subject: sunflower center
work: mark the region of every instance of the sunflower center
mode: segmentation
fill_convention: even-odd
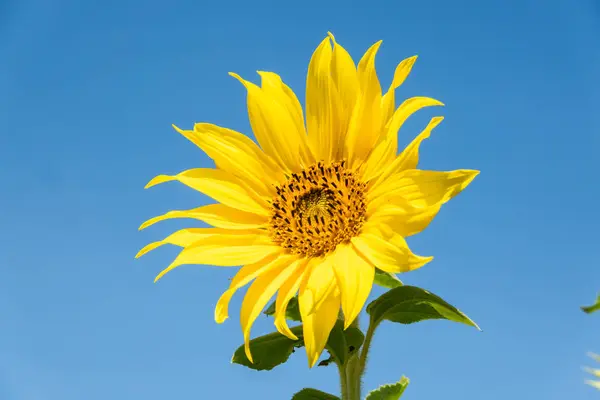
[[[338,244],[347,242],[358,234],[365,220],[366,208],[365,194],[367,185],[360,181],[353,172],[347,169],[344,161],[332,163],[326,167],[323,163],[318,163],[298,173],[293,173],[283,185],[277,187],[277,195],[272,201],[271,234],[274,241],[292,253],[312,257],[320,256],[334,250]]]

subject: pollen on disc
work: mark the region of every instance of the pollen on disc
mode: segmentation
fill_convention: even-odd
[[[358,234],[365,220],[366,208],[365,194],[367,186],[358,179],[354,173],[346,168],[343,161],[326,165],[318,163],[298,173],[293,173],[285,183],[277,187],[277,196],[273,199],[270,229],[273,240],[292,253],[312,257],[323,255],[335,249],[338,244],[346,242]]]

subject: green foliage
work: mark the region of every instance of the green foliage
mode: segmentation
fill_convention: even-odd
[[[430,319],[444,319],[462,323],[473,326],[479,329],[476,323],[456,308],[437,296],[421,288],[410,286],[402,286],[390,290],[382,295],[367,306],[367,312],[371,315],[372,324],[378,325],[381,321],[385,320],[405,324],[409,324]]]
[[[365,337],[363,333],[359,328],[350,326],[344,332],[349,353],[353,353],[358,351],[362,345],[364,341]]]
[[[345,364],[349,356],[357,351],[364,341],[364,336],[360,329],[350,326],[344,332],[342,320],[338,320],[335,325],[330,334],[326,347],[330,354],[341,364]]]
[[[234,363],[242,365],[255,370],[270,370],[279,365],[286,362],[294,351],[295,348],[303,346],[302,335],[302,326],[297,326],[290,329],[299,339],[295,341],[277,332],[256,338],[250,341],[250,348],[254,362],[252,364],[246,356],[243,345],[236,350],[231,361]]]
[[[294,321],[301,321],[301,317],[297,297],[293,297],[288,304],[286,311],[286,319]],[[269,316],[274,316],[276,308],[276,303],[274,300],[268,307],[264,313]]]
[[[374,283],[380,286],[387,288],[395,288],[403,285],[403,282],[394,274],[383,271],[376,268],[375,271]]]
[[[340,400],[339,397],[311,388],[305,388],[300,391],[293,396],[291,400]]]
[[[376,389],[370,392],[367,396],[365,400],[399,400],[409,383],[409,379],[403,376],[397,383],[391,384],[383,385]]]
[[[291,328],[291,330],[298,338],[298,340],[292,340],[283,335],[278,332],[275,332],[250,340],[250,348],[254,362],[252,364],[246,356],[243,345],[237,348],[232,359],[232,363],[239,364],[255,370],[270,370],[277,366],[286,362],[294,351],[295,348],[300,348],[304,346],[302,325]],[[323,361],[318,365],[325,366],[337,359],[342,365],[352,353],[353,355],[360,347],[364,340],[364,336],[360,329],[353,327],[343,330],[343,321],[338,320],[331,332],[326,347],[327,351],[331,354],[332,358]]]
[[[596,300],[595,304],[594,304],[590,306],[582,306],[581,308],[584,312],[589,314],[600,310],[600,295],[598,295]]]

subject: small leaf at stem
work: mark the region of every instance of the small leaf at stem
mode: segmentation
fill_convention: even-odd
[[[383,385],[376,389],[370,392],[367,396],[365,400],[399,400],[406,388],[409,383],[409,379],[403,376],[397,383],[391,384]]]
[[[286,319],[294,321],[301,321],[301,319],[298,302],[297,297],[290,298],[290,300],[286,309]],[[275,314],[276,307],[276,303],[274,300],[263,313],[267,315],[271,316]]]
[[[349,353],[354,353],[358,351],[361,347],[364,341],[365,337],[363,333],[359,328],[351,326],[346,329],[344,333],[345,335]]]
[[[583,306],[581,307],[582,311],[589,314],[600,310],[600,296],[599,294],[594,305],[588,306]]]
[[[300,339],[296,341],[290,339],[278,332],[273,333],[256,338],[250,341],[250,348],[253,358],[254,363],[251,363],[246,356],[243,345],[238,348],[234,353],[231,362],[242,365],[255,370],[270,370],[279,365],[286,362],[296,347],[302,347],[304,344],[302,338],[303,331],[301,325],[291,328],[291,331]]]
[[[343,327],[343,321],[338,320],[331,331],[326,345],[326,349],[330,352],[331,356],[335,359],[341,364],[344,364],[347,357],[348,351],[348,346],[346,342],[346,338],[344,334]]]
[[[328,358],[321,361],[316,365],[319,366],[327,366],[333,362],[335,361],[333,356],[331,354]]]
[[[326,347],[332,356],[341,364],[345,364],[349,355],[356,352],[362,344],[364,340],[364,334],[359,330],[361,329],[352,326],[344,330],[343,327],[344,325],[343,320],[338,320],[331,332]]]
[[[374,283],[380,286],[387,288],[395,288],[401,286],[403,286],[403,282],[394,274],[380,270],[376,268],[375,271]]]
[[[340,400],[339,397],[311,388],[305,388],[300,391],[293,396],[291,400]]]
[[[409,324],[430,319],[444,319],[462,323],[473,326],[479,329],[476,323],[459,310],[439,297],[421,288],[410,286],[402,286],[390,290],[382,295],[367,306],[367,311],[370,315],[373,323],[377,326],[382,320],[387,320],[404,324]]]

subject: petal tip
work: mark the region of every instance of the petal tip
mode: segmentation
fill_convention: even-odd
[[[138,227],[138,231],[141,231],[157,222],[157,217],[154,217],[144,222]]]
[[[250,363],[254,364],[252,356],[250,349],[249,342],[249,338],[245,338],[245,343],[244,348],[246,356],[250,362]]]
[[[286,321],[285,322],[285,317],[281,318],[282,317],[276,317],[274,324],[278,332],[290,339],[296,341],[300,339],[289,329],[289,328]]]
[[[315,354],[311,359],[309,355],[309,357],[308,362],[309,360],[309,369],[312,369],[315,365],[317,362],[319,358],[319,354]]]
[[[148,189],[149,188],[159,184],[162,183],[174,180],[175,178],[172,177],[167,175],[158,175],[151,180],[145,185],[144,189]]]
[[[464,174],[465,174],[466,178],[462,186],[463,189],[473,181],[480,173],[480,171],[478,170],[463,170]]]
[[[344,322],[344,328],[342,329],[346,330],[352,325],[353,321],[354,320],[345,319]]]
[[[229,72],[228,75],[236,79],[246,87],[247,87],[247,83],[241,76],[236,73],[233,72]]]
[[[156,283],[156,282],[164,277],[164,275],[177,266],[179,265],[174,263],[177,261],[174,261],[170,266],[166,268],[158,274],[155,278],[154,283]]]
[[[150,251],[162,245],[164,243],[161,241],[157,241],[159,242],[154,242],[149,244],[145,246],[140,250],[138,252],[135,257],[136,259],[144,255]]]

